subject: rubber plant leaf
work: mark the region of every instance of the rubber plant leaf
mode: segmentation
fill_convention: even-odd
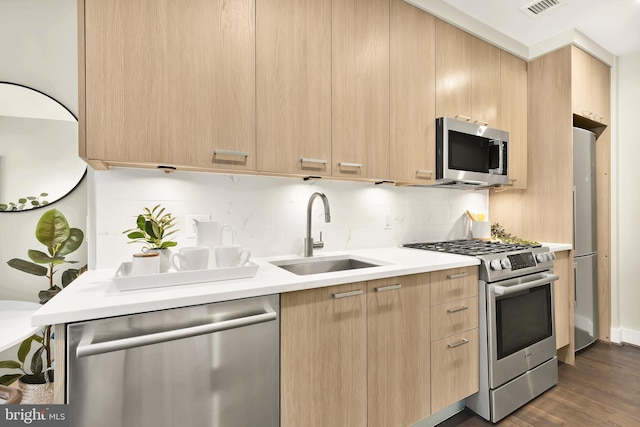
[[[84,233],[80,229],[76,228],[71,228],[69,238],[63,242],[59,250],[58,251],[57,255],[64,256],[73,252],[78,249],[81,245],[83,241],[84,237]]]
[[[55,286],[51,288],[46,290],[42,290],[38,293],[39,301],[40,299],[40,304],[44,304],[47,302],[60,292],[61,290],[62,289],[57,286]]]
[[[11,384],[16,380],[23,376],[23,374],[19,373],[17,374],[10,374],[4,375],[0,377],[0,384],[7,386]]]
[[[48,272],[47,268],[41,265],[36,264],[32,262],[27,261],[20,259],[15,258],[8,261],[7,264],[11,267],[24,272],[38,276],[46,276]]]
[[[70,228],[64,215],[56,209],[51,209],[43,214],[36,226],[36,238],[49,249],[56,247],[66,241],[70,235]]]
[[[53,265],[61,264],[65,262],[72,262],[70,261],[65,261],[64,257],[56,256],[51,257],[44,253],[40,251],[34,250],[30,249],[32,250],[28,250],[28,255],[31,260],[37,264],[55,264]]]
[[[31,370],[34,375],[36,375],[42,373],[43,369],[43,367],[42,354],[45,349],[44,345],[43,347],[38,348],[34,354],[33,355],[31,362]]]
[[[0,361],[0,368],[3,369],[18,369],[22,366],[19,362],[12,360],[7,360],[3,361]]]
[[[31,336],[22,341],[18,351],[18,360],[23,363],[24,363],[29,352],[31,348],[32,341],[34,340],[32,335]]]

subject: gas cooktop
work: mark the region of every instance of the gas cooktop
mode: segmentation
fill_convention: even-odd
[[[422,243],[411,243],[402,245],[403,247],[426,250],[472,256],[477,256],[524,250],[542,246],[539,244],[535,245],[531,245],[499,242],[495,241],[471,240],[453,240],[451,241],[432,242]]]

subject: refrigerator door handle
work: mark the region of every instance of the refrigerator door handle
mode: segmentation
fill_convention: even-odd
[[[577,307],[577,264],[578,263],[574,262],[574,308]]]
[[[576,247],[576,236],[577,212],[576,187],[574,184],[573,189],[573,244],[574,250]]]

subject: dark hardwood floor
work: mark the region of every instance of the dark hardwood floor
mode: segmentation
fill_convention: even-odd
[[[599,426],[640,427],[640,348],[629,346],[619,346],[597,343],[576,355],[576,366],[561,364],[559,368],[559,384],[496,424],[501,427],[578,426],[582,427]],[[440,424],[441,427],[452,427],[457,426],[472,427],[493,425],[466,409],[464,411]]]

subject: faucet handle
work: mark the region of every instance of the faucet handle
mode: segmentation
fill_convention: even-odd
[[[316,249],[321,249],[324,247],[324,243],[322,240],[322,232],[320,232],[320,234],[319,241],[315,242],[314,240],[313,244],[313,248]]]

